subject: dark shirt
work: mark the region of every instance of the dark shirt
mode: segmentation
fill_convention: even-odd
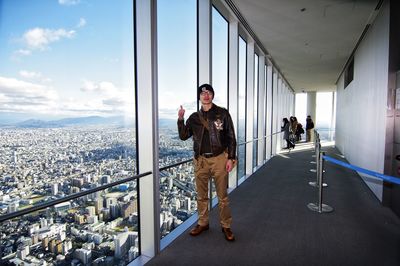
[[[314,124],[312,120],[313,119],[307,119],[306,122],[306,130],[313,129],[314,128]]]
[[[206,128],[204,128],[204,132],[203,134],[201,147],[200,154],[209,153],[213,152],[212,151],[211,148],[209,132]],[[204,117],[205,121],[208,121],[207,116],[208,118],[208,110],[207,112],[203,111],[203,119]]]

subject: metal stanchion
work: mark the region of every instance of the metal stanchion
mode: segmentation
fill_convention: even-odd
[[[306,206],[311,210],[321,213],[333,212],[333,208],[330,206],[322,203],[323,199],[323,176],[324,170],[323,172],[324,167],[324,163],[323,156],[325,155],[322,151],[322,153],[319,157],[319,167],[318,176],[319,174],[318,185],[319,190],[318,193],[318,203],[310,203]]]
[[[311,156],[313,157],[317,157],[316,153],[317,155],[317,153],[316,149],[319,137],[319,136],[316,130],[312,131],[314,132],[314,136],[313,140],[314,144],[314,150],[315,154]]]
[[[319,181],[319,176],[318,174],[320,166],[319,161],[320,163],[321,150],[321,146],[320,141],[318,136],[318,139],[317,144],[315,148],[316,154],[316,169],[312,169],[309,171],[314,172],[316,172],[316,181],[310,181],[309,184],[310,185],[314,187],[318,187]],[[323,188],[329,186],[325,183],[322,183]]]

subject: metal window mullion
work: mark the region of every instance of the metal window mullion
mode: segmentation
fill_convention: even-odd
[[[267,129],[266,128],[267,135],[272,135],[273,131],[272,130],[272,122],[273,124],[272,115],[272,109],[273,105],[272,98],[273,97],[272,92],[272,66],[268,64],[267,69],[266,87],[267,107],[267,113],[265,119],[267,120],[265,121]],[[268,138],[267,137],[266,146],[266,157],[267,161],[271,156],[272,148],[271,150],[272,142],[272,137]]]
[[[198,31],[197,35],[198,37],[197,41],[198,45],[198,86],[202,84],[207,83],[211,84],[211,69],[211,37],[211,14],[212,6],[210,0],[198,0],[198,12],[197,25]]]
[[[228,106],[234,126],[235,130],[235,135],[238,141],[238,119],[238,98],[239,66],[238,64],[239,60],[239,43],[238,22],[235,18],[230,18],[229,25],[229,41],[228,56],[229,60],[228,71],[228,86],[229,90],[228,94],[229,100],[228,99],[229,106]],[[237,167],[235,167],[229,175],[228,186],[230,188],[235,188],[237,184]],[[238,147],[237,149],[237,157],[238,155]]]
[[[258,79],[258,99],[259,97],[258,104],[258,132],[258,136],[261,140],[257,142],[258,147],[257,149],[258,153],[258,157],[257,166],[261,165],[264,161],[264,157],[265,151],[264,153],[265,145],[265,138],[263,138],[265,131],[264,133],[265,113],[265,100],[264,102],[265,96],[265,78],[264,74],[265,58],[263,55],[259,55],[258,74],[259,72]]]
[[[139,173],[146,171],[153,171],[152,175],[147,176],[141,180],[139,184],[140,220],[140,233],[141,255],[148,258],[154,257],[160,250],[159,214],[158,147],[158,114],[157,110],[158,106],[157,95],[157,51],[156,8],[157,0],[136,0],[136,62],[137,118],[137,134],[138,138],[137,143],[138,169]]]
[[[272,125],[273,125],[272,132],[277,132],[278,130],[279,123],[278,114],[278,108],[277,85],[278,78],[277,80],[277,74],[274,70],[272,75],[273,77],[273,83],[272,90],[273,96],[272,100],[273,102],[273,106]],[[279,135],[273,135],[272,148],[272,152],[271,150],[272,155],[276,155],[277,139]]]
[[[247,115],[246,120],[247,120],[246,135],[246,142],[250,142],[246,144],[246,168],[245,172],[247,177],[253,173],[253,164],[252,160],[253,156],[253,143],[249,141],[253,141],[254,115],[254,56],[254,40],[247,40],[247,65],[246,90],[247,112],[246,110]]]

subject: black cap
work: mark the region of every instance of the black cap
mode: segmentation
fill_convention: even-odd
[[[199,86],[198,91],[198,98],[200,98],[200,93],[207,90],[208,91],[212,93],[213,95],[213,99],[214,97],[214,91],[213,87],[209,84],[201,84],[203,85]]]

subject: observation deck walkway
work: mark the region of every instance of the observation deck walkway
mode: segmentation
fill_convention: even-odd
[[[383,207],[379,201],[356,172],[330,163],[326,163],[324,181],[329,185],[324,190],[323,202],[333,207],[335,211],[328,213],[311,212],[306,205],[311,202],[318,202],[317,188],[310,186],[307,182],[316,180],[316,174],[309,171],[316,166],[310,163],[313,159],[313,149],[303,150],[297,148],[292,151],[283,153],[272,158],[230,194],[231,207],[233,218],[232,230],[237,238],[235,242],[226,241],[220,229],[217,206],[210,213],[210,229],[195,238],[189,235],[189,229],[168,246],[157,256],[145,265],[321,265],[400,265],[400,219],[389,208]],[[342,160],[336,147],[331,146],[321,148],[329,156]]]

